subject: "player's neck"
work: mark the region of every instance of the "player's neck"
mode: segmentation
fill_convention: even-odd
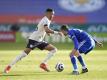
[[[49,18],[47,19],[51,21],[50,17],[46,15],[46,17]]]

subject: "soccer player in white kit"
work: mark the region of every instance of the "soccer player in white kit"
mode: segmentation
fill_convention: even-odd
[[[33,32],[29,38],[29,40],[26,48],[24,48],[26,49],[22,51],[20,55],[19,55],[5,68],[4,72],[7,73],[8,73],[14,64],[19,61],[23,58],[27,56],[30,52],[32,50],[35,48],[39,48],[41,50],[48,50],[49,52],[46,57],[40,65],[40,68],[48,72],[50,71],[47,66],[47,62],[54,54],[57,50],[57,48],[53,46],[53,45],[48,43],[44,41],[43,40],[46,34],[51,34],[49,33],[53,34],[57,34],[62,35],[62,33],[60,32],[55,31],[50,29],[49,27],[52,19],[53,19],[54,15],[54,10],[49,8],[47,9],[46,10],[45,15],[41,20],[37,26],[38,28],[38,30]]]

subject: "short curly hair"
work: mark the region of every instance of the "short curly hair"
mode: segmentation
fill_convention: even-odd
[[[68,26],[69,25],[62,25],[60,29],[61,30],[67,31],[69,29]]]
[[[50,8],[48,8],[47,7],[46,12],[53,12],[54,10]]]

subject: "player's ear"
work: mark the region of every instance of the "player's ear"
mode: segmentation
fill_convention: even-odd
[[[59,31],[63,33],[63,30],[62,29]]]

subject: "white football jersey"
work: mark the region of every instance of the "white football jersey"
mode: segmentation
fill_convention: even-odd
[[[38,41],[40,42],[41,40],[42,42],[46,34],[44,27],[44,25],[47,25],[49,28],[51,21],[46,17],[47,16],[43,17],[37,26],[38,28],[38,30],[33,32],[30,36],[29,39],[33,40]]]

